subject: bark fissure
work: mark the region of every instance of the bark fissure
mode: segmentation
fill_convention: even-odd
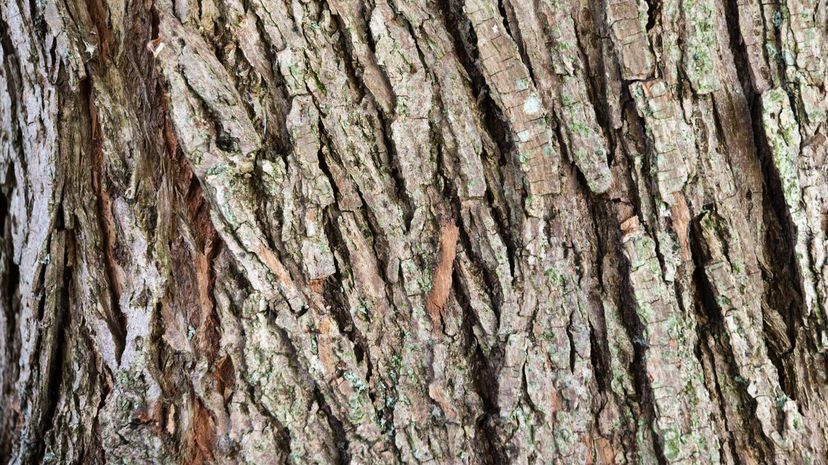
[[[101,247],[104,253],[110,298],[109,307],[110,315],[107,315],[107,323],[113,336],[116,347],[116,359],[120,361],[126,342],[125,316],[121,311],[121,286],[117,261],[115,257],[117,232],[113,221],[111,207],[111,199],[105,184],[106,172],[102,142],[102,135],[95,106],[91,80],[85,80],[81,84],[83,98],[87,106],[90,132],[92,167],[92,185],[97,195],[97,208],[98,226],[101,233],[102,242]]]

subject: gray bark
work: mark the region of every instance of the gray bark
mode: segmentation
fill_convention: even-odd
[[[825,0],[440,0],[3,0],[0,11],[0,462],[14,464],[211,464],[215,463],[414,464],[825,464],[828,460],[828,261],[828,184],[825,87],[828,10]]]

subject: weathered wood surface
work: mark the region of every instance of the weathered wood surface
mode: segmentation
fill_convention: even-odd
[[[0,4],[0,436],[0,462],[15,464],[205,464],[216,463],[415,464],[824,464],[828,462],[828,240],[826,53],[828,6],[824,0],[444,0],[3,0]]]

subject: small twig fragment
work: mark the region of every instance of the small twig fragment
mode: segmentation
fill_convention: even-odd
[[[164,42],[162,42],[160,38],[158,38],[148,42],[146,46],[147,50],[153,54],[153,57],[157,58],[158,56],[165,47],[166,46]]]

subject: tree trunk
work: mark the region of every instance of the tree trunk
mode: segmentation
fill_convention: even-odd
[[[0,182],[0,462],[15,464],[303,464],[824,464],[828,462],[828,183],[825,91],[828,6],[824,0],[439,0],[3,0],[0,4]]]

